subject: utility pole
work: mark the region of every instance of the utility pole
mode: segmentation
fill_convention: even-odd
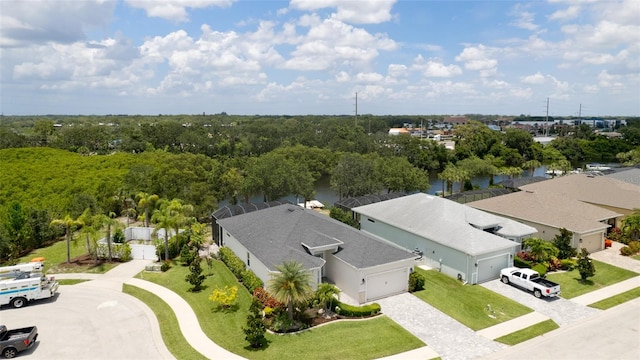
[[[355,126],[357,126],[358,107],[357,98],[357,91],[355,94]]]
[[[546,136],[549,136],[549,126],[548,121],[549,103],[549,99],[547,96],[546,109]]]

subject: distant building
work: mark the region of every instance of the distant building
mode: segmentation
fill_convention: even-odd
[[[464,116],[446,116],[444,119],[444,123],[454,125],[464,125],[468,123],[468,119]]]
[[[410,131],[408,129],[404,128],[391,128],[388,133],[390,135],[398,135],[405,134],[409,135],[410,133]]]

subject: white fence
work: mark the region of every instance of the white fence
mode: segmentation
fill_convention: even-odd
[[[146,227],[129,227],[124,230],[126,243],[133,240],[150,242],[154,239],[164,239],[166,229],[159,229],[155,235],[153,234],[155,230],[154,228]],[[156,246],[152,244],[136,244],[130,243],[131,255],[133,259],[142,260],[150,260],[157,261],[158,258]],[[176,232],[170,229],[168,232],[169,237],[173,237]],[[98,242],[106,244],[106,239],[102,239]]]

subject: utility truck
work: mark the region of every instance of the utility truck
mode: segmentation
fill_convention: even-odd
[[[54,277],[46,277],[43,272],[44,264],[40,261],[35,262],[26,263],[9,266],[0,267],[0,306],[8,304],[15,308],[20,308],[25,306],[29,301],[53,297],[57,291],[59,284]]]
[[[38,331],[36,326],[10,330],[9,331],[5,325],[0,325],[0,353],[3,357],[8,359],[13,358],[20,352],[32,347],[36,342],[38,335]]]
[[[536,298],[547,297],[554,297],[560,294],[560,285],[556,283],[543,278],[534,270],[526,268],[509,267],[501,270],[501,281],[506,284],[512,284],[533,292],[533,293]]]

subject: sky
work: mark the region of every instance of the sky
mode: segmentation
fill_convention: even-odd
[[[466,114],[552,116],[640,116],[640,1],[503,1],[301,0],[279,1],[191,0],[1,0],[0,5],[0,112],[5,115],[209,114],[252,115],[349,115],[358,114],[389,115],[449,115]]]

